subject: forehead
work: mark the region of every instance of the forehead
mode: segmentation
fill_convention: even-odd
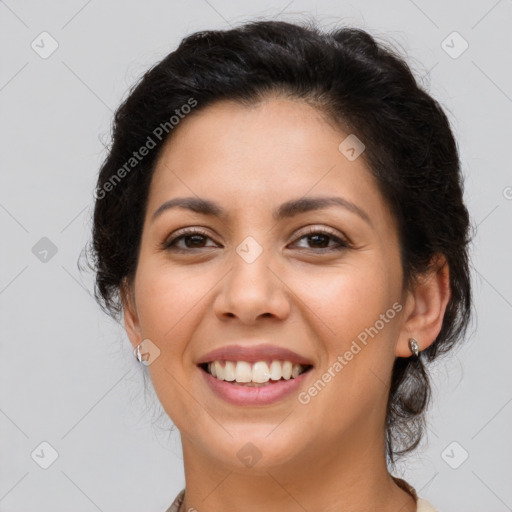
[[[261,208],[308,195],[331,195],[336,192],[353,202],[374,203],[375,209],[384,208],[383,201],[375,181],[362,157],[351,161],[338,148],[349,134],[330,123],[320,111],[301,101],[277,97],[268,99],[249,107],[232,101],[217,102],[184,118],[168,138],[157,163],[151,185],[149,205],[154,208],[175,196],[188,196],[215,197],[219,202],[241,208]]]

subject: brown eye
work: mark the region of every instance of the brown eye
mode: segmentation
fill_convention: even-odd
[[[196,229],[183,230],[176,236],[165,241],[162,245],[162,249],[179,252],[187,252],[196,249],[208,248],[213,246],[205,246],[206,240],[211,240],[210,236],[206,232]]]
[[[317,250],[317,252],[326,252],[336,250],[342,250],[350,247],[350,244],[346,241],[342,239],[336,234],[325,229],[314,228],[310,228],[307,232],[298,238],[299,241],[305,239],[308,245],[305,249]]]
[[[329,235],[318,233],[319,234],[307,235],[306,237],[309,243],[313,243],[315,246],[315,248],[324,248],[328,247],[329,243],[329,240],[333,238]],[[320,245],[321,247],[318,246]]]

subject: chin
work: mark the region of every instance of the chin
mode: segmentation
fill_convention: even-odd
[[[225,466],[239,472],[249,471],[253,474],[266,471],[293,462],[304,448],[304,435],[295,435],[278,422],[271,425],[266,423],[262,425],[248,424],[247,423],[238,425],[230,424],[227,428],[232,437],[217,426],[208,429],[196,444],[203,449],[208,458],[215,460],[217,464]],[[217,436],[212,436],[212,428],[217,428],[219,432]]]

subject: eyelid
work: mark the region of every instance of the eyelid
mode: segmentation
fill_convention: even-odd
[[[309,234],[324,233],[328,234],[335,238],[336,238],[345,243],[352,246],[353,244],[349,237],[342,232],[328,226],[318,225],[310,225],[294,233],[294,240],[299,239]]]
[[[173,233],[167,237],[168,239],[173,238],[173,239],[183,235],[194,234],[199,234],[210,237],[210,233],[203,228],[201,227],[192,226],[188,226],[180,229]]]
[[[331,228],[327,226],[317,225],[310,225],[305,227],[298,230],[299,231],[295,233],[295,236],[303,235],[304,234],[308,234],[312,232],[321,231],[325,231],[337,235],[338,233]]]
[[[202,227],[194,226],[187,226],[176,231],[167,236],[161,244],[161,247],[164,249],[169,248],[170,244],[175,242],[178,238],[187,236],[200,235],[213,240],[211,234]]]

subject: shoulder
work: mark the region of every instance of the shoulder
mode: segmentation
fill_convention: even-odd
[[[176,497],[172,504],[171,505],[165,512],[178,512],[183,502],[185,490],[184,488]]]
[[[417,512],[438,512],[436,508],[429,502],[428,501],[421,498],[418,498],[417,503]]]
[[[407,492],[413,496],[417,504],[417,508],[416,512],[438,512],[436,508],[432,504],[426,500],[419,497],[416,491],[413,486],[412,486],[406,481],[400,478],[392,476],[393,479],[397,485]]]

